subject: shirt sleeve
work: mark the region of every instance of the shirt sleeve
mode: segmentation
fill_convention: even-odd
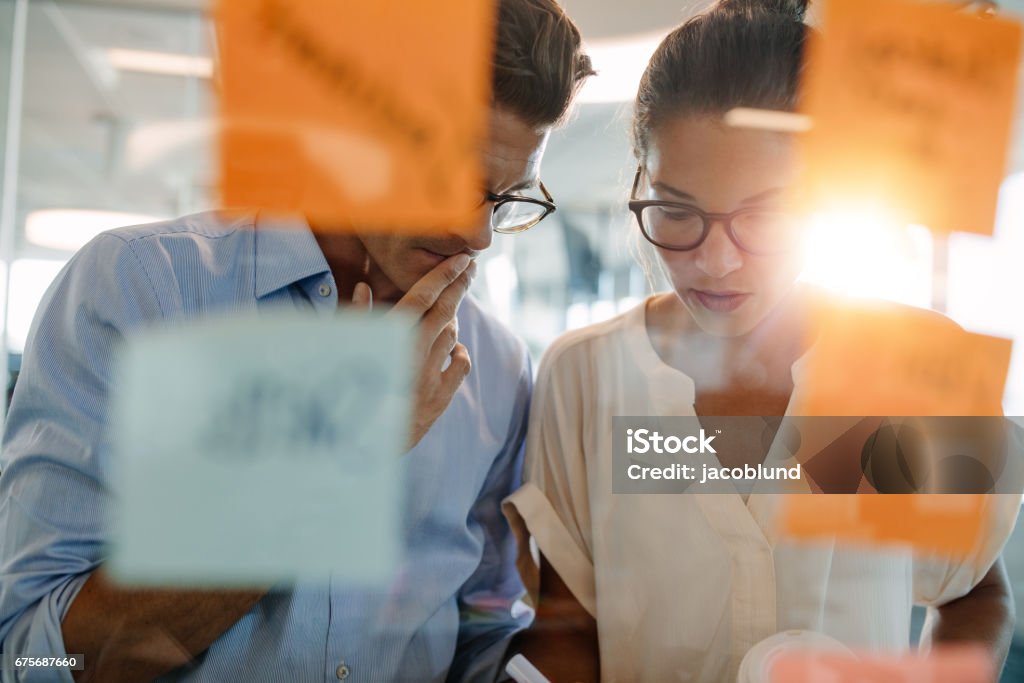
[[[496,679],[506,650],[513,636],[532,622],[534,611],[521,601],[525,592],[516,567],[516,545],[508,523],[501,513],[501,501],[513,491],[520,482],[524,444],[532,385],[532,368],[527,354],[515,393],[516,397],[507,440],[491,467],[478,497],[470,513],[470,528],[483,536],[484,543],[481,563],[459,591],[460,622],[456,652],[447,677],[447,681],[484,681]]]
[[[585,421],[583,373],[577,348],[567,348],[556,342],[541,363],[531,414],[524,468],[524,485],[505,501],[505,512],[512,524],[519,544],[519,569],[531,597],[536,601],[539,585],[538,567],[531,554],[529,540],[531,536],[544,556],[580,603],[591,615],[596,617],[596,605],[589,491],[583,439]]]
[[[117,236],[103,234],[81,249],[58,275],[42,300],[30,333],[5,429],[0,464],[0,649],[4,653],[0,680],[72,680],[68,670],[56,674],[54,669],[23,670],[16,679],[12,668],[14,655],[47,656],[65,655],[61,623],[81,586],[103,560],[106,449],[103,440],[112,351],[128,328],[163,317],[158,297],[129,243]]]
[[[979,539],[974,551],[964,558],[916,557],[914,561],[913,579],[914,599],[916,603],[927,606],[937,607],[967,595],[985,576],[999,557],[1005,544],[1013,530],[1021,504],[1021,496],[1012,494],[990,494],[985,496],[984,513],[987,520],[986,530]]]

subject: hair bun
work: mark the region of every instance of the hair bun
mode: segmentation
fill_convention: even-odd
[[[760,12],[770,12],[790,16],[796,21],[803,22],[811,0],[719,0],[713,9],[718,10],[728,10],[740,12],[747,12],[752,14]]]

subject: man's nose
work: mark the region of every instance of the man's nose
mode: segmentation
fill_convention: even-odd
[[[711,278],[720,279],[739,269],[743,263],[743,256],[740,250],[732,241],[726,232],[725,226],[717,221],[711,225],[711,229],[704,243],[698,247],[696,257],[696,266],[703,272]]]
[[[493,210],[493,203],[487,201],[474,215],[470,222],[461,227],[449,229],[449,232],[463,241],[468,249],[478,252],[487,249],[491,244],[493,237],[493,232],[491,226],[491,218]]]

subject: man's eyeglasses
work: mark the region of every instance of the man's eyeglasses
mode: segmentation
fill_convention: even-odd
[[[715,221],[721,221],[728,237],[740,250],[757,255],[782,253],[794,249],[796,230],[794,216],[784,211],[762,207],[750,207],[723,214],[709,213],[689,204],[657,200],[636,200],[643,170],[641,166],[637,171],[628,205],[636,217],[642,233],[647,240],[658,247],[675,251],[688,251],[696,249],[705,241]]]
[[[492,229],[496,232],[506,234],[520,233],[534,226],[556,210],[553,198],[541,181],[538,187],[544,199],[514,194],[496,194],[489,191],[484,192],[484,203],[492,201],[493,205],[490,220]]]

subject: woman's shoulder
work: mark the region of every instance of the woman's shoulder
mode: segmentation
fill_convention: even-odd
[[[641,301],[633,307],[617,315],[605,320],[563,333],[545,350],[542,360],[542,367],[565,366],[577,366],[581,363],[591,364],[602,359],[619,355],[631,346],[633,337],[644,328],[645,308],[652,297]]]

